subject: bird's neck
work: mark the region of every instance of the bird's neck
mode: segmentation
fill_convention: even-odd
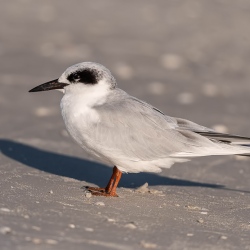
[[[62,102],[63,100],[65,101],[73,104],[82,107],[87,107],[92,108],[92,107],[101,105],[105,102],[108,95],[111,90],[107,84],[100,82],[98,84],[94,85],[86,85],[82,84],[78,86],[70,86],[70,88],[66,88],[64,96]]]

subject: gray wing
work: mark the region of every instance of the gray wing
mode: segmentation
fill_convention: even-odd
[[[97,145],[98,151],[106,155],[110,154],[132,159],[136,161],[139,160],[149,161],[162,158],[166,158],[172,155],[185,152],[189,154],[196,153],[204,148],[216,147],[213,142],[205,137],[193,132],[191,128],[200,128],[199,130],[204,131],[203,127],[198,125],[194,126],[194,123],[189,123],[189,125],[182,126],[178,125],[178,118],[174,118],[166,116],[160,111],[148,104],[128,95],[124,92],[120,91],[103,105],[95,107],[100,117],[100,122],[93,127],[90,137],[95,141],[101,142]]]
[[[242,136],[229,134],[216,132],[215,130],[202,126],[188,120],[187,120],[180,118],[173,118],[176,122],[179,130],[187,130],[191,131],[208,138],[211,140],[230,144],[245,145],[250,145],[250,138],[248,137],[244,137]]]

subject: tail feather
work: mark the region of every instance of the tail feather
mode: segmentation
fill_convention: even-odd
[[[224,133],[220,133],[212,131],[207,132],[201,131],[203,132],[197,131],[195,131],[196,133],[206,137],[210,139],[219,141],[225,143],[237,145],[241,146],[250,147],[250,139],[249,137],[245,137],[241,136],[228,134]]]

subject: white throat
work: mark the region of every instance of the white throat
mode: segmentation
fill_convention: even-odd
[[[110,90],[110,86],[109,85],[106,81],[102,80],[97,83],[98,84],[92,85],[87,85],[80,83],[76,84],[72,84],[66,87],[65,86],[65,91],[63,99],[68,99],[68,101],[78,103],[82,108],[85,106],[91,108],[100,105],[104,103],[108,94]]]
[[[95,108],[93,107],[101,105],[105,102],[108,95],[111,90],[109,84],[105,81],[101,81],[94,85],[85,85],[81,83],[76,84],[72,84],[66,87],[65,88],[65,93],[61,101],[61,107],[62,115],[64,119],[66,126],[71,135],[77,140],[75,137],[76,133],[80,136],[78,129],[83,131],[85,127],[86,128],[90,127],[94,124],[99,122],[100,118]]]

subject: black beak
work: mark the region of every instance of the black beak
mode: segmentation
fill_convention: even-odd
[[[56,89],[62,89],[69,84],[58,82],[58,79],[56,79],[51,81],[50,81],[46,83],[40,85],[30,90],[29,91],[29,92],[33,92],[46,91]]]

